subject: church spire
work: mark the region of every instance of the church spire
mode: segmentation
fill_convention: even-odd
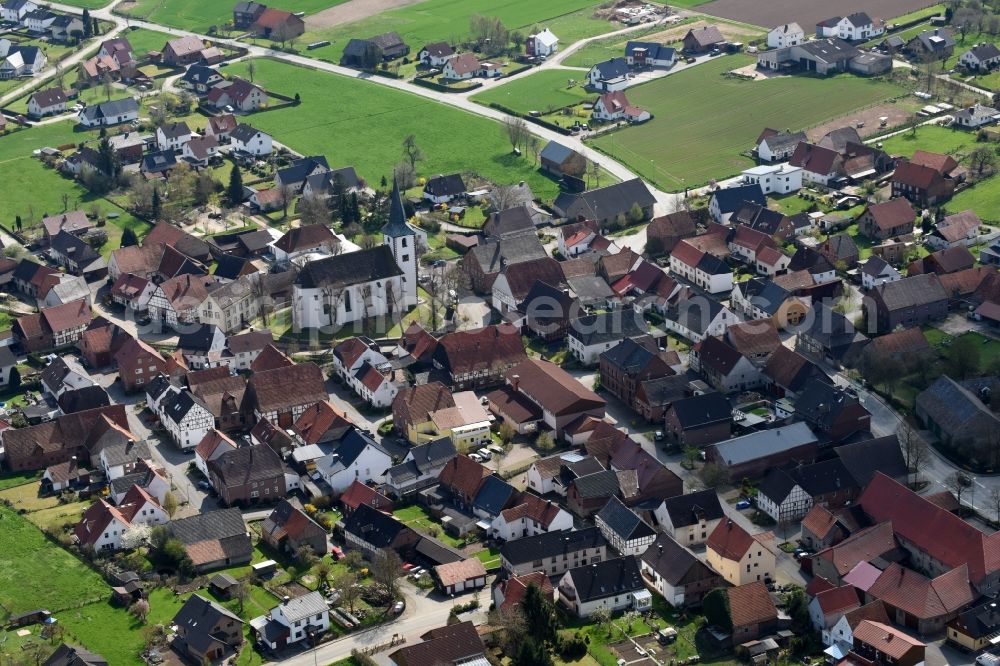
[[[398,183],[394,177],[392,190],[390,194],[390,203],[389,220],[387,224],[383,226],[382,233],[387,237],[413,236],[414,232],[408,225],[401,195],[398,187]]]

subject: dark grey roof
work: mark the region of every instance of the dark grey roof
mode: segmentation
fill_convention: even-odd
[[[600,73],[600,78],[606,80],[624,77],[628,74],[630,70],[627,62],[624,57],[617,57],[601,62],[597,63],[592,67]]]
[[[1000,424],[999,420],[973,391],[947,376],[941,376],[925,390],[918,395],[916,401],[917,407],[933,421],[942,432],[950,436],[958,435],[961,428],[975,420],[985,419],[995,424]]]
[[[111,400],[104,388],[98,385],[93,385],[67,391],[60,395],[57,402],[61,411],[65,414],[69,414],[110,405]]]
[[[643,381],[639,383],[650,405],[663,405],[671,403],[686,396],[691,379],[687,374],[677,374]]]
[[[421,52],[425,51],[430,55],[436,57],[442,57],[454,54],[454,49],[446,42],[435,42],[426,44],[421,50]]]
[[[246,536],[248,531],[240,510],[235,508],[210,511],[184,518],[173,519],[169,524],[169,528],[172,534],[184,544],[189,545],[201,542],[227,539],[234,537]],[[246,541],[246,549],[248,553],[253,549],[248,535]]]
[[[177,347],[183,351],[204,352],[224,349],[226,339],[224,334],[215,324],[203,324],[196,329],[188,331],[188,327],[184,327],[184,332],[179,334]]]
[[[382,280],[401,275],[402,273],[388,245],[380,245],[373,248],[326,258],[306,264],[299,275],[297,282],[302,288],[338,288],[378,280]]]
[[[243,621],[237,616],[218,604],[198,594],[194,594],[185,601],[182,607],[173,618],[172,623],[183,629],[185,641],[198,649],[215,641],[210,631],[224,618],[242,625]]]
[[[978,60],[983,61],[995,58],[1000,57],[1000,49],[994,43],[981,43],[973,47],[970,51]]]
[[[450,437],[443,437],[412,448],[409,453],[418,469],[422,471],[441,466],[449,460],[457,455],[457,451]]]
[[[796,485],[796,481],[787,471],[780,469],[771,469],[760,483],[758,487],[758,493],[772,501],[776,505],[780,506],[792,491]]]
[[[815,40],[803,42],[799,47],[814,58],[829,63],[834,63],[852,58],[860,54],[859,50],[850,44],[838,38],[829,38],[827,39]]]
[[[414,232],[408,225],[401,194],[397,183],[394,178],[392,191],[389,196],[390,202],[390,206],[388,223],[383,226],[381,230],[384,236],[393,237],[413,236]]]
[[[670,408],[675,414],[679,423],[684,430],[700,428],[731,421],[732,417],[732,408],[728,400],[723,394],[716,392],[711,392],[675,401]]]
[[[798,145],[800,142],[807,141],[807,135],[803,132],[796,132],[792,133],[784,132],[780,132],[777,134],[761,140],[766,143],[772,152],[781,152]]]
[[[850,393],[817,377],[812,377],[804,386],[795,403],[796,414],[812,424],[824,430],[832,426],[846,407],[860,404],[857,396]]]
[[[696,265],[697,270],[709,275],[724,275],[732,272],[726,262],[713,254],[705,252],[701,257]]]
[[[425,183],[424,192],[436,197],[447,196],[457,196],[466,193],[466,186],[460,174],[451,174],[446,176],[440,175],[431,178]]]
[[[0,346],[0,368],[8,368],[16,365],[16,359],[9,346],[5,345]]]
[[[746,200],[752,202],[765,206],[767,205],[766,199],[759,184],[752,184],[715,190],[712,194],[712,199],[716,201],[722,214],[732,213],[738,210]]]
[[[656,354],[650,347],[650,338],[644,338],[636,339],[631,337],[625,339],[610,349],[601,353],[600,358],[612,366],[632,375],[638,374],[644,368],[655,358]]]
[[[484,227],[488,227],[490,236],[498,238],[510,235],[529,233],[535,234],[535,226],[529,207],[522,205],[517,205],[501,211],[492,213]]]
[[[827,349],[834,349],[851,344],[857,333],[853,325],[848,319],[825,304],[820,302],[813,302],[813,316],[807,319],[807,326],[799,332],[814,340]]]
[[[465,556],[449,546],[438,540],[428,536],[421,536],[419,540],[414,547],[415,551],[434,565],[446,564],[464,560]],[[469,522],[476,522],[472,520]]]
[[[51,248],[60,254],[71,259],[80,266],[87,266],[95,260],[101,258],[100,254],[95,251],[94,248],[81,238],[64,230],[60,230],[58,234],[52,238],[50,244]]]
[[[553,209],[562,217],[575,220],[580,217],[597,220],[613,218],[620,213],[626,214],[635,203],[645,209],[655,204],[655,198],[641,179],[636,178],[627,181],[577,194],[566,192],[560,193],[553,204]]]
[[[682,301],[678,306],[668,309],[664,316],[672,321],[676,322],[684,328],[704,336],[716,317],[723,311],[724,306],[713,298],[696,297]]]
[[[171,139],[189,135],[191,134],[191,130],[185,122],[170,122],[159,127],[158,129],[166,138]]]
[[[473,507],[495,517],[503,510],[518,492],[514,487],[499,477],[491,475],[485,479],[473,501]]]
[[[307,177],[318,169],[325,171],[330,170],[325,156],[307,156],[293,160],[290,165],[277,171],[276,176],[283,184],[296,184],[304,182]]]
[[[221,483],[228,487],[237,487],[260,482],[267,482],[283,474],[283,467],[281,459],[275,451],[269,446],[246,446],[240,448],[227,450],[218,457],[208,462],[208,468],[213,475],[218,477]]]
[[[678,496],[664,500],[662,506],[668,515],[673,528],[683,527],[697,524],[701,521],[710,521],[720,519],[724,516],[724,512],[715,489],[711,488]]]
[[[108,666],[108,662],[105,658],[98,654],[90,652],[82,647],[73,646],[63,643],[50,655],[43,664],[43,666]]]
[[[907,472],[907,468],[897,436],[893,434],[888,436],[839,446],[834,448],[834,452],[851,474],[859,487],[865,487],[877,471],[893,478],[902,478]]]
[[[540,159],[552,161],[557,164],[561,164],[570,157],[578,154],[576,151],[554,140],[550,140],[543,149],[540,154]]]
[[[861,272],[868,275],[875,276],[881,275],[881,274],[889,264],[879,256],[873,255],[861,265]]]
[[[631,540],[647,538],[655,535],[655,531],[636,514],[613,495],[594,518],[603,522],[613,532],[627,542]]]
[[[673,586],[683,583],[690,584],[707,579],[720,578],[715,572],[702,562],[690,551],[678,543],[667,534],[660,534],[652,545],[641,555],[641,560],[661,577]]]
[[[179,424],[190,411],[194,408],[197,403],[195,398],[186,390],[178,390],[165,397],[161,403],[161,409],[163,410],[164,418],[168,418],[175,423]]]
[[[230,133],[230,137],[234,140],[245,144],[251,140],[259,133],[264,133],[261,131],[245,123],[241,123]]]
[[[100,119],[106,117],[127,115],[133,113],[138,113],[139,109],[138,102],[132,97],[106,102],[86,107],[82,112],[83,117],[93,120]]]
[[[170,380],[167,376],[160,374],[153,378],[146,387],[146,393],[149,398],[156,400],[173,386]]]
[[[633,556],[621,557],[571,569],[566,575],[570,576],[581,603],[603,599],[645,589],[637,559]]]
[[[145,440],[134,441],[126,440],[116,440],[103,447],[101,451],[107,462],[108,466],[112,467],[136,462],[139,459],[148,460],[152,457],[148,446]]]
[[[855,27],[864,27],[872,24],[873,22],[870,16],[864,12],[855,12],[844,17]]]
[[[897,281],[880,284],[876,288],[878,294],[888,310],[893,311],[918,307],[948,299],[948,295],[936,274],[932,273],[925,273],[904,278]]]
[[[143,157],[140,167],[140,170],[145,173],[157,173],[171,169],[177,165],[177,155],[173,148],[149,153]]]
[[[633,55],[636,48],[646,49],[647,53],[647,57],[658,60],[672,60],[674,57],[675,49],[666,45],[654,42],[638,41],[627,41],[625,49],[626,58]]]
[[[587,549],[599,548],[607,545],[604,538],[597,527],[587,527],[580,530],[571,530],[555,531],[505,542],[500,548],[500,553],[503,559],[515,566],[521,564]]]
[[[409,528],[393,516],[374,509],[366,504],[362,504],[344,520],[345,531],[354,535],[374,548],[384,548],[389,547],[400,533]]]
[[[478,263],[485,274],[498,273],[505,264],[521,263],[548,256],[535,232],[503,237],[499,239],[490,238],[473,247],[466,256]]]
[[[621,491],[617,473],[612,470],[606,470],[580,476],[573,482],[578,495],[583,499],[609,497]]]
[[[579,317],[571,322],[568,335],[580,341],[582,345],[587,346],[635,337],[647,333],[650,328],[643,318],[631,308],[616,308],[611,311]]]
[[[956,42],[950,31],[942,28],[934,28],[920,33],[912,39],[920,43],[922,47],[931,52],[943,50],[955,46]]]
[[[371,448],[383,453],[391,458],[388,452],[368,434],[353,427],[341,438],[340,443],[335,452],[339,458],[340,462],[346,467],[350,466],[366,449]],[[381,469],[377,474],[373,471],[376,476],[381,476]]]
[[[222,254],[217,259],[217,263],[213,273],[214,277],[233,280],[240,276],[247,264],[253,264],[247,259],[227,254]]]
[[[359,187],[359,178],[353,165],[332,170],[313,174],[307,177],[306,183],[313,191],[326,194],[332,193],[336,179],[339,177],[345,191]]]
[[[591,304],[600,302],[614,297],[615,293],[602,277],[595,275],[579,275],[570,277],[566,279],[567,284],[573,293],[585,304]]]

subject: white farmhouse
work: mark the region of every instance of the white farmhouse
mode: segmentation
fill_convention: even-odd
[[[231,132],[230,137],[234,150],[243,153],[254,156],[261,156],[270,155],[273,149],[273,141],[271,136],[246,124],[241,123]]]
[[[766,40],[768,48],[783,48],[800,44],[805,40],[805,33],[799,24],[793,22],[775,27],[768,32]]]
[[[622,556],[633,555],[637,556],[642,554],[653,542],[656,538],[656,532],[636,514],[616,497],[612,496],[607,503],[595,516],[595,523],[611,547]]]
[[[526,52],[528,56],[547,57],[555,53],[558,49],[558,37],[548,28],[539,32],[528,36],[526,44]]]
[[[778,164],[768,164],[750,168],[742,172],[742,184],[747,185],[759,185],[765,195],[773,193],[782,194],[794,193],[802,188],[802,168],[789,166],[786,162]]]
[[[571,569],[562,576],[559,583],[559,601],[580,618],[589,618],[599,609],[604,609],[612,613],[625,610],[646,611],[652,607],[652,596],[645,587],[637,560],[634,555],[602,561]]]
[[[321,636],[326,633],[330,625],[328,604],[320,592],[314,591],[293,599],[286,597],[281,604],[271,609],[267,615],[254,618],[250,621],[250,625],[260,642],[272,650],[278,650],[304,641],[313,636]]]
[[[208,408],[189,392],[170,385],[166,394],[159,399],[157,409],[162,424],[176,444],[184,452],[196,447],[210,430],[214,428],[215,422],[214,416]]]
[[[366,483],[373,482],[380,484],[385,483],[387,470],[392,466],[393,461],[391,456],[385,449],[366,433],[352,428],[341,440],[339,445],[334,452],[316,460],[316,470],[331,488],[334,494],[340,494],[356,480]]]

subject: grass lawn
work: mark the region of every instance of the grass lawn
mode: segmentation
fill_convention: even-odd
[[[4,490],[31,483],[39,478],[40,473],[36,472],[6,472],[0,476],[0,490]]]
[[[489,548],[476,552],[474,556],[481,561],[486,569],[496,568],[500,566],[501,561],[499,549]]]
[[[596,101],[598,94],[587,92],[582,85],[585,81],[585,72],[563,69],[548,69],[537,72],[473,96],[473,100],[485,105],[496,103],[521,113],[527,113],[534,110],[545,112],[576,104],[582,101]],[[575,81],[575,85],[569,86],[569,80]]]
[[[679,190],[734,175],[753,164],[742,152],[749,150],[763,126],[800,130],[840,117],[858,108],[903,94],[904,89],[894,84],[876,79],[866,79],[846,74],[824,79],[798,76],[756,81],[722,78],[721,74],[753,62],[751,58],[743,56],[727,56],[628,90],[628,97],[632,103],[651,112],[654,117],[649,122],[599,137],[592,144],[624,163],[640,175],[668,190]]]
[[[959,160],[959,156],[971,152],[977,145],[975,133],[971,132],[932,125],[920,126],[915,133],[907,131],[888,138],[882,142],[884,150],[889,154],[896,155],[911,156],[917,150],[922,150],[953,155]]]
[[[126,31],[123,36],[127,37],[136,54],[144,55],[149,51],[160,51],[164,47],[165,43],[174,37],[170,34],[143,28]],[[222,7],[213,3],[202,3],[211,7]]]
[[[267,60],[257,61],[256,82],[274,90],[291,95],[302,94],[302,105],[255,114],[250,120],[252,125],[273,134],[277,140],[304,154],[326,155],[333,166],[353,165],[369,183],[378,183],[383,175],[390,176],[393,166],[401,160],[403,138],[412,133],[427,159],[417,164],[418,173],[429,174],[474,171],[487,178],[502,183],[528,182],[537,197],[550,201],[557,195],[558,185],[535,169],[532,156],[515,157],[498,123],[412,95],[365,82]],[[245,71],[245,63],[240,63],[227,68],[235,75]]]
[[[5,527],[0,532],[0,605],[13,615],[39,608],[46,608],[54,612],[101,600],[111,592],[100,576],[66,551],[47,540],[39,530],[27,520],[6,506],[0,506],[0,519]],[[87,645],[93,649],[97,646]]]
[[[224,2],[199,0],[139,0],[127,9],[127,15],[147,20],[171,27],[202,33],[208,33],[210,27],[215,26],[221,29],[224,24],[232,21],[232,4]],[[293,12],[304,12],[308,15],[339,4],[345,0],[294,0],[284,4],[280,8]]]
[[[663,32],[667,29],[674,28],[699,20],[699,17],[691,16],[668,26],[657,24],[624,34],[593,41],[575,51],[563,60],[561,64],[570,67],[589,67],[598,62],[602,62],[611,58],[623,56],[626,43],[633,40],[640,40],[649,35]],[[694,2],[690,4],[704,4],[700,2]]]
[[[944,14],[946,9],[944,3],[935,5],[914,11],[895,18],[890,22],[900,24],[931,17],[940,14]]]
[[[993,224],[1000,224],[1000,176],[994,175],[961,192],[946,204],[948,210],[952,212],[958,212],[971,209],[985,222]]]
[[[304,44],[329,39],[333,44],[309,52],[312,56],[338,62],[346,44],[351,38],[368,37],[392,30],[398,32],[411,47],[414,55],[423,44],[436,41],[462,42],[468,37],[470,17],[477,14],[498,18],[511,30],[519,30],[526,33],[534,26],[547,26],[558,35],[562,48],[582,38],[608,32],[616,28],[610,22],[593,18],[594,3],[589,0],[508,0],[498,3],[488,0],[426,0],[417,3],[384,12],[376,16],[351,23],[317,30],[309,30],[299,41]]]
[[[437,526],[440,531],[434,536],[443,542],[450,546],[458,548],[464,546],[464,541],[455,538],[444,532],[439,522],[433,518],[418,504],[394,510],[393,515],[406,525],[421,532],[429,534],[431,526]]]

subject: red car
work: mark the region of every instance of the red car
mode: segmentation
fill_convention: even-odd
[[[336,560],[340,560],[344,559],[345,555],[342,548],[338,546],[331,546],[331,552]]]
[[[407,562],[402,565],[402,569],[407,572],[411,570],[415,567],[415,564],[411,563],[412,562]]]

